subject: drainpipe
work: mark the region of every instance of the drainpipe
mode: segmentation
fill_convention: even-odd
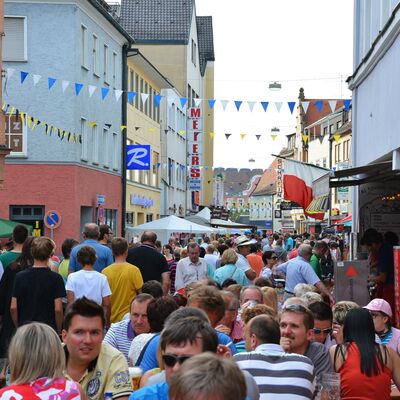
[[[125,238],[126,222],[126,186],[127,182],[126,175],[126,155],[127,133],[127,128],[122,130],[122,152],[121,171],[122,177],[121,181],[122,187],[122,194],[121,217],[121,236]],[[127,60],[129,45],[125,44],[122,50],[122,88],[123,92],[122,97],[122,125],[127,126],[127,82],[128,78],[127,67]]]

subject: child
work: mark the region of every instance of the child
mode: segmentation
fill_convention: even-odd
[[[72,248],[79,244],[80,243],[76,240],[72,238],[68,238],[63,241],[61,249],[63,254],[63,259],[59,265],[58,271],[59,273],[63,278],[65,284],[67,281],[69,265],[69,261]]]

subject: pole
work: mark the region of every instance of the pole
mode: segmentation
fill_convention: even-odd
[[[121,169],[122,198],[121,201],[121,236],[125,238],[126,222],[126,189],[127,181],[126,176],[127,172],[126,167],[126,156],[127,134],[127,128],[122,130],[122,146]],[[127,126],[127,56],[129,45],[125,44],[122,50],[122,88],[123,92],[122,97],[122,116],[121,121],[123,125]]]

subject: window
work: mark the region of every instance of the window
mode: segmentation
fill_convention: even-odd
[[[98,45],[98,38],[94,33],[93,36],[93,41],[92,58],[93,68],[93,72],[98,78],[99,76],[99,71],[98,52],[99,54]]]
[[[109,140],[108,129],[103,128],[103,138],[102,143],[104,147],[103,148],[103,165],[108,168],[109,166],[109,147],[108,138]]]
[[[191,45],[191,58],[192,62],[196,67],[196,58],[197,50],[197,46],[194,40],[192,38]]]
[[[119,159],[119,155],[120,151],[119,146],[117,133],[114,132],[113,135],[113,158],[112,165],[114,170],[118,170],[119,168],[119,164],[120,160]]]
[[[87,35],[87,28],[83,25],[81,25],[81,66],[86,69],[88,69],[88,45],[87,40],[88,42]]]
[[[98,132],[97,125],[93,125],[91,129],[92,131],[92,135],[91,133],[92,139],[93,151],[93,155],[92,160],[93,164],[99,164],[100,141],[98,136]]]
[[[159,165],[158,167],[159,159],[159,155],[158,153],[153,151],[153,156],[152,175],[152,186],[157,187],[159,186]]]
[[[104,83],[108,84],[109,82],[109,49],[108,45],[104,44],[103,64],[104,82]]]
[[[335,163],[337,163],[341,161],[340,157],[341,155],[341,143],[340,143],[335,146]]]
[[[3,58],[3,61],[27,61],[27,48],[26,25],[26,17],[7,17],[7,15],[4,19],[4,31],[5,35],[3,38],[3,50],[2,54]]]
[[[85,161],[89,160],[88,159],[88,146],[87,127],[87,123],[86,119],[82,118],[81,119],[81,136],[82,140],[81,149],[81,159]]]
[[[129,69],[129,77],[130,75],[129,82],[129,91],[134,91],[134,71],[131,69]]]
[[[334,124],[331,124],[329,127],[329,132],[332,134],[334,131]]]
[[[8,114],[4,115],[5,125],[5,142],[6,146],[12,149],[9,157],[18,156],[27,156],[27,133],[26,118],[24,124],[22,123],[21,114],[17,117],[15,114],[10,117]]]
[[[152,222],[153,220],[153,214],[146,214],[146,222]]]
[[[127,226],[128,225],[134,225],[134,213],[132,212],[126,212],[126,218],[125,218]]]
[[[113,88],[116,89],[117,83],[117,53],[113,52],[112,65],[112,76]]]
[[[168,158],[168,184],[171,186],[173,182],[172,175],[173,166],[173,162],[171,158]]]
[[[338,130],[342,125],[342,121],[338,121],[336,124],[336,129]]]
[[[324,127],[323,130],[323,135],[327,134],[328,132],[328,127]]]
[[[149,115],[149,98],[148,98],[144,106],[144,113],[147,115]],[[146,81],[144,88],[144,93],[148,94],[149,93],[148,84]]]
[[[327,166],[327,160],[325,156],[323,159],[322,167],[323,166],[325,169]]]

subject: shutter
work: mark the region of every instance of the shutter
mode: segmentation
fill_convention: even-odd
[[[5,17],[4,22],[4,28],[5,34],[3,44],[3,61],[25,61],[25,45],[24,41],[25,37],[24,31],[25,21],[25,17]]]

